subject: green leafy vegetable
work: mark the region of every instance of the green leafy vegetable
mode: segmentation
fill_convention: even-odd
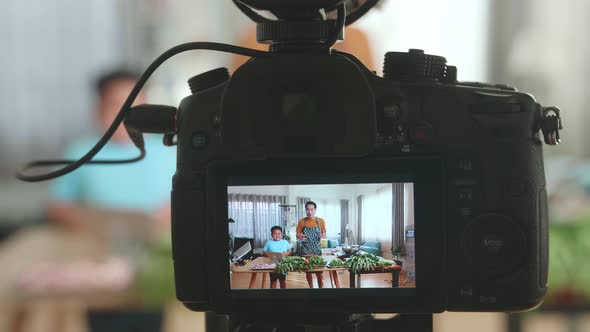
[[[282,259],[277,265],[276,270],[279,273],[285,274],[292,271],[299,271],[299,272],[303,270],[305,263],[305,259],[301,257],[295,256],[287,256]]]
[[[295,271],[300,272],[307,270],[312,270],[317,268],[320,266],[325,266],[327,262],[320,256],[314,255],[307,258],[300,257],[296,256],[288,256],[284,258],[278,263],[276,268],[276,272],[285,274],[289,272]]]
[[[327,262],[320,256],[314,255],[313,255],[308,258],[307,258],[305,267],[309,270],[312,270],[320,266],[325,266]]]
[[[359,271],[366,270],[372,270],[379,265],[380,259],[379,257],[373,254],[367,253],[363,253],[363,254],[350,257],[344,264],[355,273]]]
[[[337,258],[337,259],[332,260],[328,265],[330,267],[344,267],[345,265],[345,264],[342,260]]]

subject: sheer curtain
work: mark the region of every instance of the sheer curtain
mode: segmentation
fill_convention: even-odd
[[[270,228],[276,225],[281,225],[281,212],[278,204],[284,204],[287,196],[275,195],[232,194],[228,194],[228,217],[234,219],[236,223],[229,223],[229,233],[236,237],[254,238],[253,245],[256,249],[263,247],[267,240],[270,239]]]
[[[363,237],[361,242],[368,241],[379,241],[383,250],[387,244],[391,244],[392,236],[392,229],[391,225],[392,221],[392,188],[390,184],[370,194],[363,195],[362,202],[362,210],[361,215],[362,221],[361,232]]]
[[[347,228],[350,227],[349,214],[349,200],[340,200],[341,220],[340,231],[339,242],[341,243],[344,241],[346,232],[347,232]],[[351,232],[353,232],[351,227]]]
[[[327,237],[331,239],[340,237],[339,234],[341,230],[341,205],[339,199],[335,199],[331,200],[317,200],[318,207],[317,208],[316,216],[321,218],[325,221]]]

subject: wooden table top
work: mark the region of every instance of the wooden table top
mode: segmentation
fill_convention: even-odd
[[[232,270],[233,272],[242,273],[253,273],[270,272],[274,272],[274,269],[253,269],[254,266],[260,264],[272,264],[273,262],[272,258],[264,257],[262,256],[255,259],[242,266],[234,266]],[[333,267],[323,266],[310,270],[305,270],[300,272],[317,272],[328,271],[343,270],[348,269],[344,267]],[[327,257],[321,256],[327,261],[334,259],[334,255],[333,258],[328,260]]]

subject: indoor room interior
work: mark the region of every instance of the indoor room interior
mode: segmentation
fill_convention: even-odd
[[[101,204],[87,206],[59,205],[58,195],[77,194],[60,188],[57,181],[26,183],[16,180],[14,171],[31,160],[81,157],[80,145],[105,132],[96,110],[107,105],[96,78],[120,68],[141,72],[159,55],[176,44],[192,41],[213,41],[262,48],[253,44],[255,25],[228,0],[29,0],[3,0],[0,12],[0,223],[0,331],[21,332],[184,331],[206,331],[206,314],[188,311],[175,297],[170,228],[170,189],[176,164],[174,148],[164,148],[156,136],[145,157],[150,159],[151,171],[130,181],[123,166],[84,166],[78,174],[101,173],[94,182],[102,191],[89,195]],[[542,105],[559,105],[563,118],[562,145],[543,147],[550,216],[549,291],[542,305],[528,313],[479,313],[446,312],[434,315],[434,332],[573,332],[590,331],[590,241],[590,130],[590,99],[586,90],[590,83],[590,1],[523,0],[519,1],[495,0],[384,0],[346,31],[347,41],[336,46],[355,55],[370,69],[380,75],[385,52],[415,49],[446,57],[447,63],[458,67],[458,80],[504,84],[532,94]],[[286,235],[293,236],[291,221],[304,217],[299,197],[318,202],[317,215],[327,220],[328,239],[362,245],[367,242],[378,242],[381,255],[389,260],[396,235],[369,227],[365,216],[359,229],[357,192],[344,195],[323,195],[317,191],[292,193],[285,191],[233,192],[236,202],[245,194],[284,196],[275,203],[294,206],[294,216],[286,225]],[[176,56],[162,65],[148,81],[141,97],[151,104],[176,105],[191,92],[186,80],[198,74],[222,66],[232,72],[247,59],[217,52],[196,51]],[[270,236],[266,225],[259,235],[243,229],[241,216],[229,228],[234,238],[253,239],[253,249],[259,249]],[[348,215],[343,215],[343,201],[348,201]],[[279,207],[273,219],[284,220]],[[125,156],[134,158],[137,150],[130,150]],[[117,205],[121,201],[129,201],[129,206]],[[153,193],[144,182],[153,183]]]
[[[277,185],[267,186],[228,186],[228,216],[232,222],[229,223],[230,247],[237,251],[248,240],[252,249],[245,258],[252,259],[252,256],[260,256],[264,246],[271,236],[270,230],[274,226],[280,226],[283,230],[283,239],[288,241],[292,249],[292,255],[302,255],[298,248],[302,243],[296,238],[297,228],[300,220],[307,217],[305,213],[305,204],[310,201],[317,204],[315,216],[325,221],[326,236],[321,239],[322,256],[327,262],[344,254],[342,247],[350,246],[386,259],[393,260],[393,247],[404,247],[404,252],[402,268],[398,277],[401,281],[399,287],[415,288],[413,183],[358,183],[352,184]],[[388,280],[382,275],[363,275],[363,287],[392,287],[391,276]],[[250,278],[250,273],[232,273],[232,288],[247,288]],[[288,288],[307,288],[302,274],[288,274]],[[341,270],[338,274],[340,287],[349,287],[349,272]],[[261,288],[268,288],[267,284],[261,284]],[[335,287],[332,281],[329,287]]]

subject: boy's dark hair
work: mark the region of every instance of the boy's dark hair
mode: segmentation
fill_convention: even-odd
[[[278,226],[273,226],[271,229],[271,233],[275,231],[273,230],[280,230],[282,234],[283,230],[282,227]]]
[[[104,93],[108,84],[113,81],[120,80],[130,80],[135,81],[139,80],[141,74],[131,69],[119,68],[102,74],[96,79],[95,84],[95,91],[98,96],[102,96]]]
[[[316,203],[312,201],[309,201],[305,203],[305,207],[306,209],[308,205],[313,205],[315,210],[316,208],[317,210],[317,206]]]

